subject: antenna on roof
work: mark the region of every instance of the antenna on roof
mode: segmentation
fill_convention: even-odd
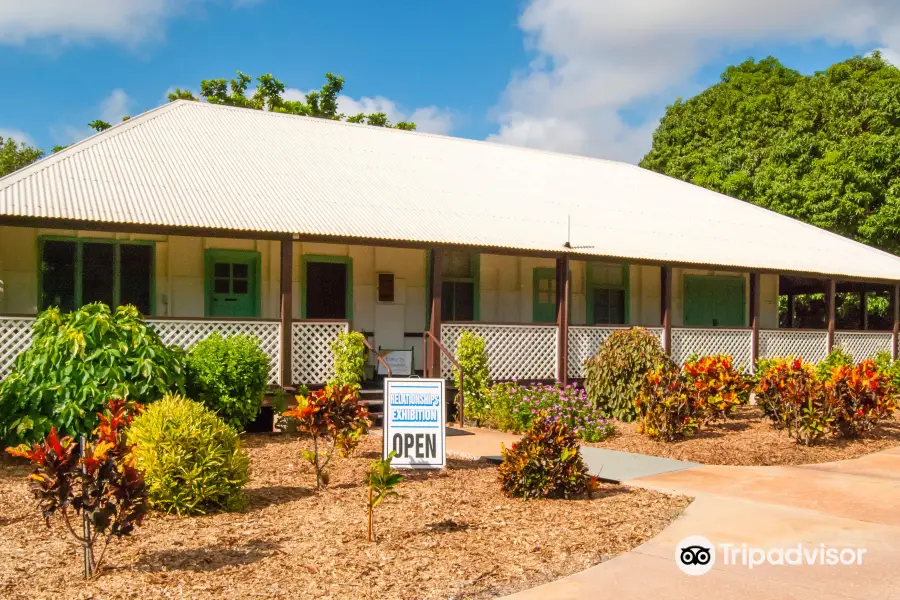
[[[570,213],[567,217],[567,240],[564,244],[564,247],[570,249],[585,249],[592,248],[594,247],[589,245],[581,246],[572,246],[571,241],[571,217]]]

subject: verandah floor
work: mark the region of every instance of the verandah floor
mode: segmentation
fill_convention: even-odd
[[[246,512],[187,518],[152,515],[131,539],[110,546],[107,571],[91,583],[80,580],[80,551],[57,522],[49,531],[44,525],[24,480],[29,468],[22,462],[0,461],[0,576],[0,598],[218,598],[485,598],[525,589],[584,569],[640,545],[660,531],[688,505],[689,499],[637,488],[605,486],[594,500],[524,502],[505,498],[500,492],[496,467],[486,461],[451,459],[445,472],[406,472],[407,480],[398,488],[401,498],[385,501],[376,514],[377,545],[365,542],[365,487],[362,480],[371,460],[380,454],[381,438],[376,434],[365,438],[354,458],[334,460],[331,486],[323,492],[314,493],[312,471],[299,455],[310,443],[289,435],[251,434],[245,437],[251,460],[251,479],[247,488],[249,507]]]

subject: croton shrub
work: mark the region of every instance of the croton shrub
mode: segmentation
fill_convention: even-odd
[[[35,467],[29,478],[32,491],[48,526],[52,516],[60,516],[72,536],[90,548],[89,563],[91,572],[96,572],[102,564],[106,549],[111,539],[130,535],[142,521],[148,511],[147,490],[142,472],[136,468],[133,448],[126,440],[125,430],[141,407],[127,403],[123,400],[115,399],[108,402],[105,412],[98,415],[98,425],[82,451],[79,443],[69,436],[60,437],[54,426],[42,442],[29,447],[26,443],[6,450],[9,454],[28,459]],[[90,536],[85,539],[80,521],[85,515],[90,523]],[[77,522],[70,513],[78,517]],[[99,548],[99,555],[94,551]]]
[[[532,422],[531,426],[519,442],[514,443],[511,448],[502,447],[503,461],[498,469],[503,492],[509,496],[526,499],[549,498],[573,498],[592,493],[597,488],[597,479],[591,476],[580,454],[578,441],[572,429],[563,422],[541,415]]]
[[[862,436],[873,428],[878,422],[892,416],[898,405],[896,393],[890,373],[871,360],[865,360],[854,366],[839,364],[820,375],[812,365],[796,358],[771,360],[764,371],[759,374],[755,390],[757,401],[776,428],[784,430],[799,443],[810,445],[829,435],[851,438]]]
[[[313,451],[303,450],[302,457],[312,464],[315,471],[317,490],[327,486],[330,480],[330,475],[327,469],[336,451],[345,456],[350,455],[356,448],[362,435],[366,433],[370,424],[366,408],[360,405],[358,392],[354,387],[329,385],[306,396],[297,396],[297,407],[284,412],[283,416],[295,419],[297,430],[312,437]]]
[[[688,360],[681,369],[673,365],[662,365],[650,371],[645,377],[641,388],[634,402],[635,409],[640,418],[639,430],[650,437],[664,441],[673,441],[692,436],[703,426],[712,421],[727,418],[735,407],[748,402],[750,385],[742,374],[734,367],[732,357],[724,355],[711,355]]]

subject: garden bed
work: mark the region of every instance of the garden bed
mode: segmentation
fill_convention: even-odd
[[[656,534],[681,512],[690,500],[646,490],[604,485],[593,500],[522,502],[501,495],[496,467],[484,461],[450,460],[448,469],[441,472],[405,472],[407,479],[397,488],[402,498],[386,500],[376,511],[377,545],[365,542],[366,489],[362,482],[370,460],[380,455],[381,437],[366,437],[354,458],[334,460],[331,487],[316,494],[311,469],[299,455],[310,443],[285,435],[247,435],[252,477],[246,489],[250,505],[245,512],[190,518],[152,515],[131,539],[111,544],[103,574],[89,583],[80,579],[80,550],[57,521],[47,530],[23,479],[30,470],[23,462],[0,461],[0,597],[7,598],[339,598],[485,598],[514,592],[574,573],[633,548]]]
[[[813,446],[808,447],[797,443],[784,432],[774,429],[759,407],[743,406],[736,409],[728,421],[711,424],[691,439],[669,443],[655,441],[638,432],[638,423],[616,423],[616,434],[603,442],[585,444],[590,446],[716,465],[735,465],[750,466],[811,464],[850,459],[891,448],[900,445],[900,418],[896,416],[880,425],[865,438],[855,440],[827,438]]]

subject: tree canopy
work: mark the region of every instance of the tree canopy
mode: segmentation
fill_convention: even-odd
[[[210,79],[201,81],[200,94],[206,101],[210,103],[336,120],[343,120],[375,126],[412,130],[416,127],[414,123],[402,121],[392,125],[389,121],[386,114],[382,112],[368,114],[362,113],[348,116],[338,113],[338,96],[344,87],[344,78],[329,72],[325,74],[326,81],[320,91],[312,91],[305,95],[304,101],[284,100],[285,85],[269,73],[256,78],[257,86],[253,94],[248,97],[247,93],[252,77],[237,70],[237,79]],[[168,95],[169,101],[182,100],[197,100],[193,93],[187,90],[177,89]]]
[[[892,252],[900,253],[900,71],[876,53],[867,57],[855,57],[807,77],[771,58],[757,62],[752,59],[724,71],[720,82],[687,101],[677,100],[667,109],[654,136],[652,150],[641,160],[641,166],[753,203]]]
[[[41,158],[45,154],[42,150],[30,146],[23,142],[18,143],[10,137],[4,141],[0,136],[0,178],[27,165]]]

